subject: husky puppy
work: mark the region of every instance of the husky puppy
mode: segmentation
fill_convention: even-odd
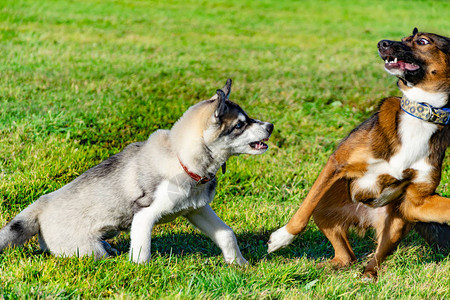
[[[41,197],[25,209],[0,231],[0,253],[5,247],[22,245],[38,232],[41,248],[57,256],[92,255],[97,259],[113,255],[116,251],[103,239],[110,238],[122,230],[131,230],[130,260],[137,263],[147,263],[151,257],[151,232],[154,225],[171,221],[179,216],[183,216],[215,242],[222,251],[226,262],[242,265],[247,263],[240,252],[234,232],[218,217],[209,204],[213,199],[217,183],[215,175],[219,168],[224,167],[227,160],[231,155],[264,153],[269,147],[264,143],[273,132],[273,125],[250,118],[238,105],[228,100],[232,79],[228,79],[226,85],[211,98],[189,108],[170,130],[158,130],[151,135],[148,140],[131,144],[122,151],[89,170],[58,190]]]

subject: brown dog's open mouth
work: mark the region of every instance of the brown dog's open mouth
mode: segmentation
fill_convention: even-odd
[[[409,63],[402,60],[400,60],[396,57],[388,56],[384,58],[385,62],[385,68],[389,70],[395,69],[399,69],[403,71],[406,70],[411,71],[415,71],[421,68],[417,65],[413,63]]]
[[[253,142],[249,144],[251,148],[255,149],[256,150],[263,150],[268,149],[268,145],[263,142],[269,140],[269,138],[267,138],[260,141]]]

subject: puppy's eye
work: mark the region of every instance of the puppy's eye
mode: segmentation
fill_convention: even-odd
[[[421,38],[419,39],[415,42],[419,45],[426,45],[430,43],[428,40],[424,38]]]
[[[235,125],[234,129],[242,129],[240,128],[244,127],[245,123],[241,121],[240,121]]]

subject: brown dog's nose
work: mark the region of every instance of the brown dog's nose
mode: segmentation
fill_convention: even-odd
[[[382,41],[378,42],[378,49],[383,50],[384,50],[392,46],[393,42],[394,41],[386,40],[380,40]]]

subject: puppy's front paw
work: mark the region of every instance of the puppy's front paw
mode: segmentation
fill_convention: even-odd
[[[281,248],[283,248],[287,246],[293,241],[296,236],[292,234],[291,234],[286,230],[286,226],[283,226],[283,227],[279,229],[272,233],[268,242],[268,253],[271,253]]]
[[[130,252],[129,260],[135,263],[140,264],[145,264],[149,262],[150,260],[150,254],[149,252],[145,253],[142,253],[144,252],[139,250],[135,251],[133,250],[135,249],[131,249]]]
[[[248,265],[248,261],[239,253],[233,253],[233,255],[224,255],[224,259],[227,264],[236,264],[240,266],[243,266]]]
[[[149,262],[149,260],[142,258],[138,256],[132,256],[134,257],[130,257],[130,261],[131,261],[137,264],[145,264]]]
[[[240,256],[241,257],[236,257],[236,258],[232,263],[238,264],[240,266],[248,266],[249,263],[248,262],[244,257]]]

